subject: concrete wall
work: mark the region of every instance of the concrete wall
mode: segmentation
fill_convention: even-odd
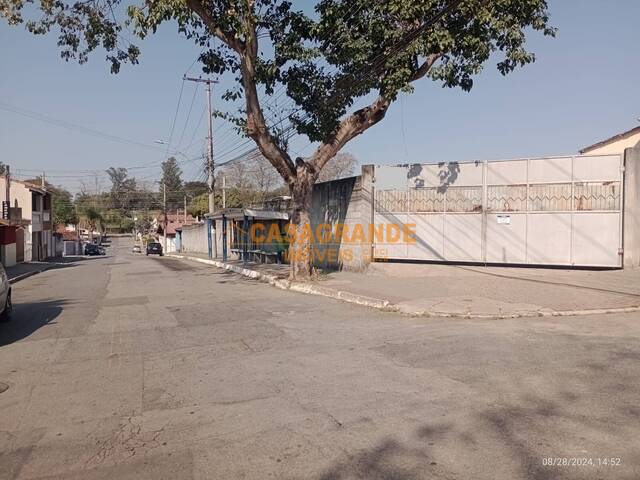
[[[183,226],[182,235],[182,252],[187,253],[208,253],[208,245],[207,228],[206,224],[187,225]]]
[[[365,239],[356,243],[338,241],[325,243],[315,243],[314,248],[315,266],[325,269],[343,269],[355,271],[362,271],[367,268],[371,260],[372,245],[368,239],[368,228],[372,221],[373,166],[364,166],[360,176],[319,183],[314,186],[311,221],[314,233],[319,225],[328,223],[334,232],[337,224],[343,224],[349,240],[356,225],[364,229]]]
[[[168,236],[166,240],[166,250],[165,247],[165,240],[164,236],[159,236],[158,241],[162,246],[163,250],[163,253],[171,253],[176,252],[175,241],[175,237],[172,236]]]
[[[624,247],[624,268],[640,267],[640,148],[632,148],[625,150],[625,171],[624,194],[624,215],[623,219],[624,223],[623,235]]]

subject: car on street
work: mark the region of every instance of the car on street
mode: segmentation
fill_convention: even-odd
[[[89,243],[85,245],[84,250],[84,255],[91,256],[95,256],[104,255],[107,253],[104,249],[97,245],[92,243]]]
[[[147,243],[146,254],[147,255],[154,254],[158,254],[159,256],[163,256],[163,251],[162,246],[160,243],[156,242],[152,242],[148,244]]]
[[[10,283],[4,267],[0,263],[0,306],[2,306],[2,309],[0,313],[0,322],[6,322],[10,321],[13,308],[12,303],[12,291]]]
[[[132,253],[141,253],[141,247],[138,245],[134,245],[132,249]]]

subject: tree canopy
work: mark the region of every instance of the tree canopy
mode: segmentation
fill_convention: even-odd
[[[141,39],[152,36],[163,23],[173,22],[181,35],[203,49],[199,59],[204,73],[231,77],[233,85],[222,97],[230,102],[243,101],[237,111],[223,115],[254,141],[261,153],[279,173],[288,186],[293,200],[292,221],[300,226],[309,222],[312,186],[323,168],[348,142],[382,120],[400,92],[411,92],[419,80],[428,78],[445,87],[472,88],[474,78],[491,59],[504,75],[535,60],[535,55],[526,48],[526,34],[536,31],[553,37],[555,31],[549,24],[547,0],[317,0],[310,11],[308,2],[283,0],[159,0],[128,3],[124,0],[39,1],[39,11],[24,8],[30,3],[23,0],[3,0],[0,12],[12,24],[24,23],[36,35],[56,31],[62,57],[85,62],[91,52],[100,47],[106,50],[112,73],[118,73],[123,62],[138,63],[141,49],[132,44],[123,45],[120,33],[128,27]],[[288,140],[295,134],[303,135],[319,145],[308,159],[293,158],[288,149]],[[116,21],[114,10],[126,10],[127,20],[123,24]],[[311,268],[308,262],[294,266],[293,273]],[[438,115],[425,104],[425,118]],[[290,100],[276,102],[283,95]],[[308,251],[309,243],[301,246]]]
[[[183,204],[184,190],[183,182],[181,177],[182,173],[177,161],[174,157],[171,157],[162,163],[162,174],[160,183],[166,190],[167,205],[169,209],[176,208]]]

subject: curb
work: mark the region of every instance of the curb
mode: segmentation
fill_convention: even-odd
[[[185,255],[173,254],[166,254],[167,257],[193,261],[218,267],[254,279],[262,281],[282,290],[288,290],[300,293],[327,297],[384,311],[400,313],[407,316],[416,317],[440,318],[477,319],[505,319],[545,317],[580,316],[603,314],[629,313],[640,312],[640,305],[635,306],[576,310],[555,310],[547,309],[536,311],[529,311],[504,314],[483,314],[470,312],[466,313],[444,312],[425,310],[408,311],[402,307],[387,300],[370,297],[303,282],[293,282],[287,279],[281,279],[274,275],[264,274],[257,271],[218,261]]]
[[[43,272],[47,270],[49,268],[44,268],[42,269],[24,273],[15,277],[9,279],[9,284],[13,285],[14,284],[20,281],[25,279]]]
[[[283,279],[273,275],[261,273],[253,270],[215,260],[176,254],[166,254],[165,257],[168,257],[193,261],[214,266],[231,271],[250,278],[262,281],[282,290],[289,290],[301,293],[326,297],[341,300],[348,303],[352,303],[378,309],[397,311],[397,307],[391,305],[389,301],[360,295],[302,282],[293,282],[287,279]]]

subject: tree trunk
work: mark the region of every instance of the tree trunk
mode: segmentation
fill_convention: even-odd
[[[295,237],[289,245],[290,277],[291,280],[307,280],[311,277],[313,270],[313,236],[311,232],[310,217],[312,202],[313,183],[315,183],[315,179],[309,170],[305,168],[299,168],[297,176],[294,181],[290,186],[290,191],[292,198],[293,206],[291,218],[291,224],[295,226]]]

